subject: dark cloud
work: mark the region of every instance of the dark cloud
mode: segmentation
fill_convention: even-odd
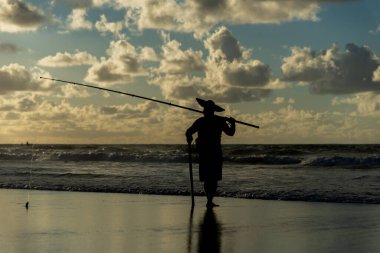
[[[16,53],[20,51],[21,51],[23,50],[16,45],[11,43],[0,42],[0,54],[1,52],[10,53]]]
[[[104,114],[114,114],[118,112],[118,109],[114,106],[104,106],[100,108],[101,113]]]
[[[23,66],[18,64],[11,64],[9,65],[0,67],[0,94],[6,94],[10,92],[21,91],[40,91],[49,90],[50,88],[49,82],[45,80],[40,80],[38,77],[38,73],[34,74]],[[49,74],[45,73],[45,77]]]
[[[223,8],[226,8],[227,2],[226,0],[190,0],[187,2],[191,2],[195,4],[199,10],[203,11],[204,12],[216,11]]]
[[[43,22],[45,18],[42,12],[35,7],[21,1],[15,0],[8,0],[8,5],[10,6],[10,10],[5,17],[13,23],[22,26],[34,26],[38,25]]]
[[[53,0],[53,4],[57,5],[58,4],[64,4],[70,7],[71,8],[75,9],[80,8],[86,8],[91,7],[94,5],[94,1],[92,0]]]
[[[21,99],[18,104],[17,108],[18,110],[23,112],[30,111],[34,110],[37,106],[39,101],[36,100],[32,98],[27,97],[22,99]]]
[[[13,32],[25,31],[30,30],[35,30],[47,21],[47,17],[44,15],[43,11],[38,8],[32,4],[26,3],[20,0],[9,0],[0,2],[0,31]]]
[[[15,108],[14,105],[4,103],[4,101],[0,101],[0,111],[10,111],[14,109]]]
[[[359,0],[311,0],[311,2],[326,3],[345,3],[350,2],[361,1]],[[303,0],[299,0],[297,1],[301,1]]]
[[[268,89],[248,89],[232,87],[230,88],[224,90],[224,91],[216,93],[210,93],[210,96],[217,101],[228,103],[248,102],[255,101],[260,101],[260,100],[270,96],[272,92],[272,90]]]
[[[6,120],[16,120],[20,119],[20,114],[18,113],[13,112],[10,112],[6,113],[6,114],[4,118]]]
[[[178,86],[173,86],[173,87],[169,89],[165,89],[164,92],[165,97],[179,100],[183,100],[192,99],[195,97],[199,96],[199,92],[202,90],[198,87],[186,85],[176,85]]]
[[[110,54],[108,58],[102,58],[100,62],[96,62],[88,69],[87,74],[85,80],[89,82],[105,85],[109,84],[110,85],[118,83],[126,83],[131,81],[134,77],[146,75],[143,64],[142,60],[140,59],[140,55],[136,50],[134,46],[125,40],[120,40],[116,41],[112,41],[109,48],[106,53]]]
[[[258,61],[254,61],[249,63],[233,64],[228,65],[224,71],[223,69],[223,76],[225,83],[233,86],[248,87],[261,87],[267,85],[271,81],[272,73],[270,67],[267,65]]]
[[[91,67],[88,71],[86,78],[87,81],[102,84],[110,83],[111,84],[124,81],[127,82],[131,80],[131,76],[129,75],[122,74],[115,71],[117,67],[116,65],[109,61],[103,61],[105,62],[97,63]]]
[[[373,82],[373,77],[376,70],[380,65],[380,61],[368,46],[358,46],[352,43],[346,45],[346,50],[341,53],[335,45],[329,49],[318,53],[307,48],[292,48],[292,56],[284,58],[284,64],[282,65],[283,77],[285,81],[307,82],[310,86],[311,92],[318,94],[346,94],[370,91],[380,91],[380,82]]]

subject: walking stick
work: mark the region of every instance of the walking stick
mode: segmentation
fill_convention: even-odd
[[[190,178],[191,192],[192,204],[192,208],[193,208],[195,204],[194,197],[194,192],[193,181],[192,164],[192,156],[191,147],[191,143],[188,143],[188,148],[189,164],[189,170]]]

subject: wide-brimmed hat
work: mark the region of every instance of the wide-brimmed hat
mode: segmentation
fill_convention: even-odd
[[[206,100],[208,101],[198,98],[196,98],[197,102],[203,107],[205,108],[209,108],[217,112],[221,112],[225,110],[224,109],[214,103],[214,101],[210,100]]]

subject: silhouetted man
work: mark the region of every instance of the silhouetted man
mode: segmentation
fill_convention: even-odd
[[[235,132],[235,118],[227,118],[214,115],[215,112],[221,112],[225,110],[218,106],[211,100],[207,101],[197,98],[198,103],[204,108],[203,112],[204,116],[196,120],[190,128],[186,132],[187,142],[191,143],[193,139],[192,135],[197,132],[198,134],[196,141],[197,150],[199,155],[199,173],[200,181],[204,182],[204,188],[207,198],[207,207],[211,208],[217,205],[212,202],[214,195],[215,197],[217,186],[217,182],[222,179],[222,166],[223,162],[221,144],[221,138],[222,132],[230,136],[233,136]]]

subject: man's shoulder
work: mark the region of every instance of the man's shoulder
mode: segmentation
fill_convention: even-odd
[[[203,121],[205,121],[205,117],[201,117],[197,119],[196,118],[195,123],[205,122]]]

